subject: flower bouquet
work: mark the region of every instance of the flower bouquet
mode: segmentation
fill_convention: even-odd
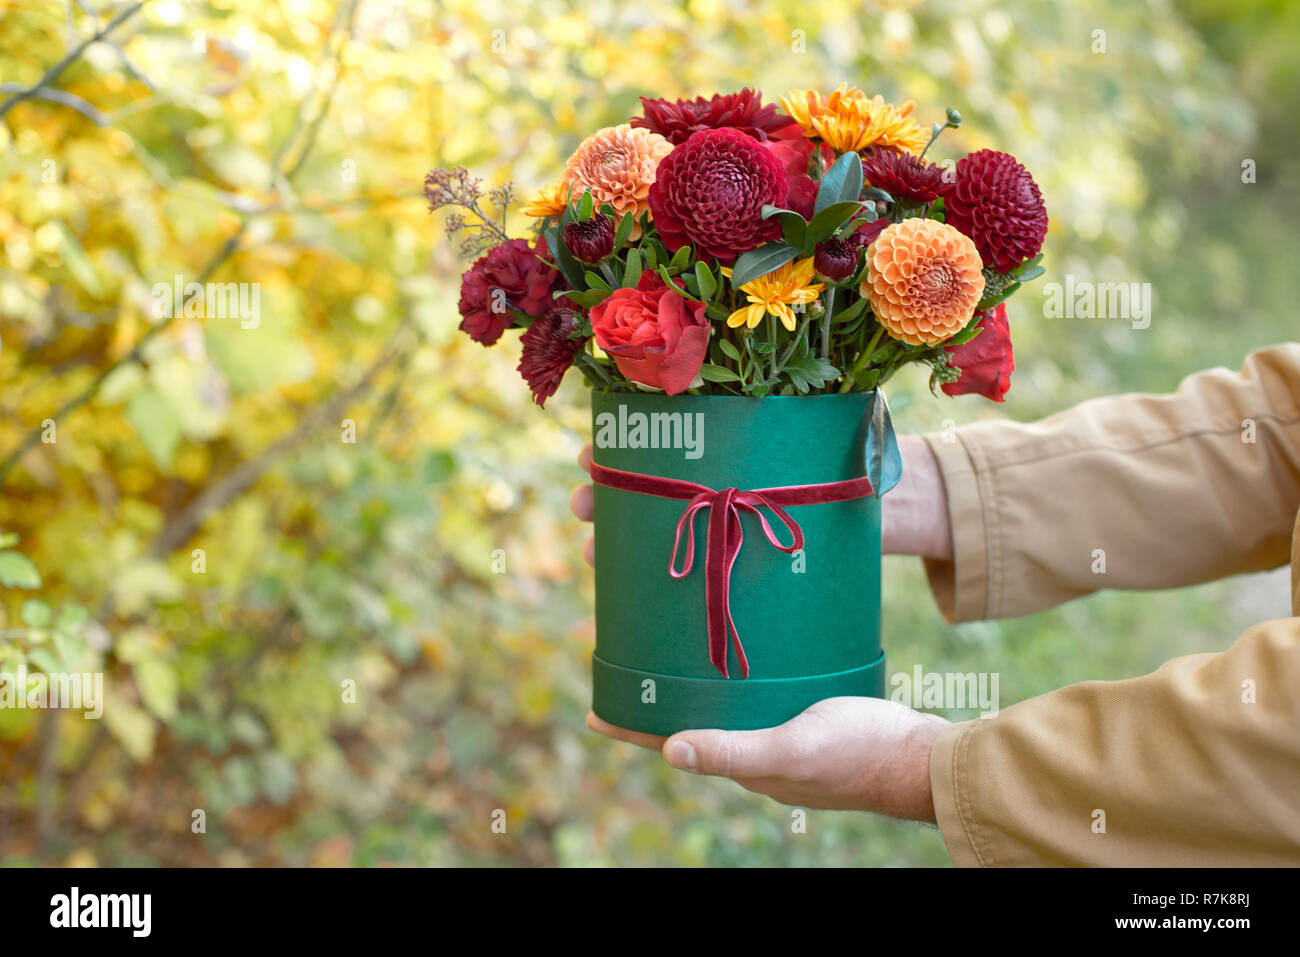
[[[882,387],[900,367],[922,361],[942,392],[1004,398],[1014,366],[1004,299],[1036,275],[1048,221],[1039,189],[1026,169],[1008,154],[984,149],[942,166],[924,157],[943,130],[961,124],[956,110],[926,128],[913,115],[915,104],[894,105],[844,86],[828,95],[796,90],[770,105],[755,91],[676,101],[642,98],[643,114],[587,137],[571,156],[561,177],[522,208],[534,221],[533,239],[510,238],[505,227],[512,186],[484,193],[464,169],[431,171],[425,183],[431,209],[453,207],[446,226],[477,259],[462,278],[460,329],[490,347],[510,328],[523,329],[519,370],[540,407],[573,367],[592,385],[597,647],[593,660],[593,710],[612,724],[661,735],[692,727],[753,728],[778,724],[826,696],[883,694],[885,661],[880,645],[880,497],[897,481],[901,467]]]

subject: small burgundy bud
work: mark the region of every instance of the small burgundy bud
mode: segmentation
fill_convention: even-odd
[[[576,259],[587,264],[597,265],[614,252],[615,229],[612,220],[604,214],[597,214],[588,220],[571,222],[564,227],[564,243]]]
[[[844,240],[837,238],[831,238],[818,244],[815,251],[814,266],[817,272],[833,282],[840,282],[852,276],[858,268],[858,249]]]

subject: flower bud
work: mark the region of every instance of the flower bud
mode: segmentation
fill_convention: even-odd
[[[564,230],[564,241],[566,246],[576,259],[590,265],[598,264],[611,255],[614,250],[615,232],[613,222],[607,215],[599,214],[588,220],[568,223]]]
[[[840,282],[852,276],[858,268],[858,250],[843,239],[832,238],[817,244],[813,265],[817,272],[832,282]]]

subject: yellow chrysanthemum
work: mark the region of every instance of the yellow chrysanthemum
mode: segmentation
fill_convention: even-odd
[[[791,306],[813,302],[825,287],[824,283],[812,283],[815,262],[811,256],[797,262],[789,263],[740,287],[740,291],[746,293],[750,304],[734,311],[727,319],[727,325],[733,328],[745,325],[752,329],[769,313],[779,318],[787,330],[793,332],[796,327],[796,318]],[[732,275],[732,268],[722,268],[722,272],[729,280]]]
[[[839,153],[863,150],[876,145],[898,149],[918,156],[929,140],[929,133],[910,116],[916,105],[911,99],[898,108],[888,103],[879,95],[868,97],[863,91],[843,85],[824,98],[814,91],[794,90],[780,98],[784,109],[797,122],[808,137],[821,139]]]
[[[560,181],[542,188],[530,202],[523,207],[522,211],[525,215],[536,218],[559,217],[564,213],[567,188],[564,183]]]

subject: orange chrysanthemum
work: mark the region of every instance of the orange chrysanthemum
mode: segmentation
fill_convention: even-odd
[[[522,211],[525,215],[536,218],[559,217],[564,213],[567,193],[567,186],[562,182],[556,182],[541,189],[532,200],[523,207]]]
[[[967,325],[985,291],[981,257],[972,240],[948,224],[913,217],[887,227],[868,249],[868,272],[860,288],[882,326],[893,337],[911,345],[936,345],[950,338]]]
[[[648,194],[659,163],[674,148],[666,138],[649,130],[623,125],[602,129],[583,141],[567,163],[563,182],[572,183],[575,200],[590,188],[597,209],[607,202],[619,216],[630,213],[637,217],[648,209]]]
[[[797,122],[808,137],[821,139],[838,153],[864,150],[872,146],[884,146],[919,155],[928,142],[929,134],[911,115],[916,103],[910,100],[898,108],[888,103],[879,95],[870,98],[860,90],[842,85],[824,98],[814,91],[794,90],[780,99],[784,109]]]

